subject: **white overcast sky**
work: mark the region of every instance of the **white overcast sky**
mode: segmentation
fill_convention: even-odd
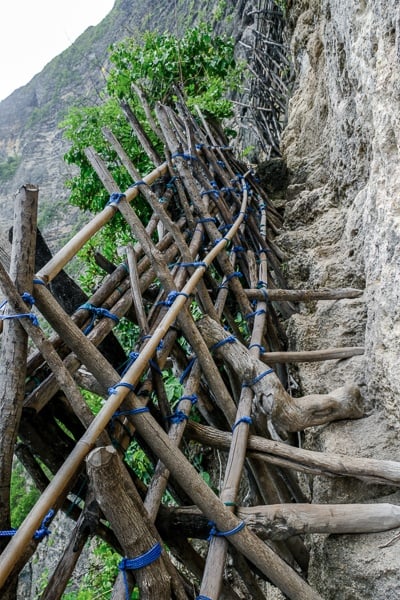
[[[29,82],[35,74],[39,73],[48,62],[68,47],[89,26],[98,24],[110,11],[114,4],[114,0],[0,0],[0,100],[4,99],[16,89]]]

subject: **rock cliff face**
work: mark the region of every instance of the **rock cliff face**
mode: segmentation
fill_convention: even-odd
[[[361,386],[366,404],[366,417],[359,421],[344,422],[313,430],[306,436],[306,445],[320,450],[380,458],[399,459],[400,376],[398,367],[400,323],[400,254],[399,250],[400,220],[398,193],[400,182],[400,113],[399,109],[400,15],[397,0],[347,0],[299,0],[291,3],[288,14],[291,43],[296,75],[296,89],[290,102],[289,119],[283,142],[283,150],[291,176],[286,201],[286,230],[279,241],[289,254],[288,268],[291,285],[299,287],[327,286],[332,287],[352,286],[366,288],[363,299],[312,303],[292,318],[288,328],[293,349],[312,349],[336,346],[365,345],[365,356],[342,361],[302,365],[298,372],[299,383],[308,393],[325,391],[351,378]],[[311,577],[325,599],[394,599],[400,596],[398,545],[384,547],[394,536],[393,532],[364,536],[320,536],[310,541],[312,552]],[[377,486],[367,487],[359,483],[316,478],[308,484],[310,497],[317,502],[354,502],[377,501],[390,494],[393,502],[398,502],[400,498],[393,490]]]

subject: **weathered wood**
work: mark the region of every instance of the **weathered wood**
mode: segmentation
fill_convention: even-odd
[[[21,324],[22,319],[15,318],[5,320],[0,357],[0,455],[1,459],[0,480],[0,521],[1,529],[10,529],[10,488],[13,456],[22,409],[22,405],[24,396],[28,338]],[[20,189],[15,198],[14,217],[14,231],[10,267],[10,280],[14,281],[19,294],[32,292],[32,280],[34,267],[38,194],[38,187],[31,185],[25,185]],[[10,310],[4,309],[6,315],[30,314],[30,309],[26,307],[23,312],[17,311],[11,305]],[[4,546],[7,540],[0,538],[0,549]],[[7,274],[4,268],[0,262],[1,271]],[[1,289],[6,294],[3,284]]]
[[[140,292],[140,283],[135,252],[132,246],[128,245],[126,249],[128,263],[132,297],[138,323],[138,324],[142,331],[142,334],[147,334],[149,329],[146,316],[143,305],[143,301]]]
[[[293,536],[305,534],[345,534],[368,533],[383,531],[400,527],[400,507],[389,503],[363,504],[323,504],[288,504],[266,505],[247,507],[237,506],[236,513],[259,538],[265,540],[282,540]],[[171,531],[178,529],[189,538],[204,538],[211,527],[196,506],[169,508],[163,510],[163,529]]]
[[[287,393],[277,377],[272,370],[266,370],[264,363],[251,357],[250,352],[237,340],[236,343],[226,344],[215,350],[216,354],[226,361],[234,368],[241,378],[244,385],[251,387],[257,396],[257,400],[254,404],[254,411],[262,411],[270,417],[276,429],[283,434],[286,431],[299,431],[311,426],[330,422],[337,419],[359,418],[363,416],[363,411],[360,393],[357,386],[348,384],[327,394],[315,394],[298,398],[294,398]],[[198,321],[198,327],[209,347],[228,337],[224,329],[217,323],[207,316]]]
[[[359,298],[363,295],[363,290],[352,288],[326,289],[294,290],[267,288],[268,299],[271,301],[278,301],[291,302],[300,301],[305,302],[317,300],[330,300]],[[261,300],[265,299],[265,293],[260,289],[245,289],[246,295],[252,300]]]
[[[68,370],[50,342],[46,338],[43,332],[39,326],[32,323],[30,319],[23,319],[20,324],[31,338],[51,369],[58,386],[63,390],[73,409],[83,425],[87,427],[93,419],[93,414],[83,399],[79,389]],[[5,295],[14,314],[27,314],[29,310],[28,306],[23,302],[1,263],[0,264],[0,285]],[[108,436],[102,432],[102,443],[108,443]],[[18,421],[14,424],[16,433],[18,430]],[[20,401],[21,407],[23,402],[23,397]],[[22,362],[21,366],[27,363]]]
[[[400,486],[400,462],[356,457],[352,457],[347,455],[329,454],[292,447],[286,444],[251,435],[248,441],[248,451],[250,456],[256,454],[259,459],[284,467],[312,474],[331,476],[340,476],[353,477],[369,483]],[[187,425],[185,432],[185,436],[200,442],[204,445],[227,450],[231,444],[232,434],[190,421]]]
[[[68,542],[58,563],[51,576],[43,593],[40,597],[40,600],[58,600],[62,595],[72,575],[77,562],[89,537],[95,534],[100,516],[99,507],[92,494],[92,490],[89,490],[85,505],[75,526]]]
[[[364,347],[347,347],[343,348],[332,348],[323,350],[307,351],[300,351],[296,352],[292,351],[276,352],[265,352],[259,355],[260,360],[267,364],[283,363],[316,362],[330,360],[341,360],[355,356],[363,355],[365,350]]]
[[[119,460],[116,450],[111,446],[95,449],[87,458],[87,470],[96,494],[96,498],[103,512],[120,542],[125,554],[128,559],[136,558],[147,552],[159,542],[156,531],[147,517],[136,489]],[[136,569],[135,574],[136,581],[143,599],[150,600],[157,598],[170,600],[171,594],[170,579],[162,555],[156,560],[144,568]]]

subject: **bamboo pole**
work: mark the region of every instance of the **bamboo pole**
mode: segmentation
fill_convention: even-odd
[[[37,273],[37,277],[43,280],[47,285],[78,252],[88,240],[108,222],[112,219],[116,211],[116,203],[108,205],[88,223]],[[149,185],[167,172],[167,164],[165,161],[142,179]],[[128,188],[125,193],[127,202],[132,202],[138,195],[138,188]]]

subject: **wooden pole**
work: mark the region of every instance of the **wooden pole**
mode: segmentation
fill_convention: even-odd
[[[294,290],[267,288],[268,299],[271,301],[280,301],[291,302],[300,301],[305,302],[317,300],[333,300],[349,298],[350,299],[362,296],[363,290],[352,288],[324,289]],[[245,292],[250,300],[261,300],[266,298],[265,293],[260,289],[245,289]]]
[[[292,447],[286,444],[251,435],[248,441],[248,451],[250,455],[256,454],[259,459],[275,464],[282,467],[294,469],[302,472],[319,475],[345,477],[353,477],[369,483],[387,485],[400,486],[400,462],[355,457],[341,454],[329,454]],[[226,432],[190,421],[187,425],[184,436],[198,441],[204,445],[227,450],[231,444],[232,433]]]
[[[89,239],[107,223],[111,220],[116,211],[116,204],[111,204],[107,206],[85,226],[37,273],[37,277],[43,280],[46,284],[50,282],[77,253]],[[167,163],[163,162],[160,166],[155,168],[152,172],[142,179],[149,185],[167,172]],[[130,202],[138,195],[138,188],[129,188],[125,193],[127,201]]]
[[[10,529],[10,489],[13,455],[20,421],[25,390],[25,379],[27,355],[27,345],[28,339],[19,318],[5,319],[0,358],[0,455],[1,459],[0,480],[0,521],[2,529]],[[13,240],[10,267],[10,277],[15,283],[19,294],[32,293],[32,280],[34,269],[38,195],[38,187],[31,185],[26,185],[21,187],[15,198]],[[7,311],[9,315],[22,313],[16,312],[12,309]],[[0,548],[4,546],[4,537],[0,541]],[[24,314],[31,313],[28,307]],[[6,273],[4,267],[0,264],[1,269]]]

